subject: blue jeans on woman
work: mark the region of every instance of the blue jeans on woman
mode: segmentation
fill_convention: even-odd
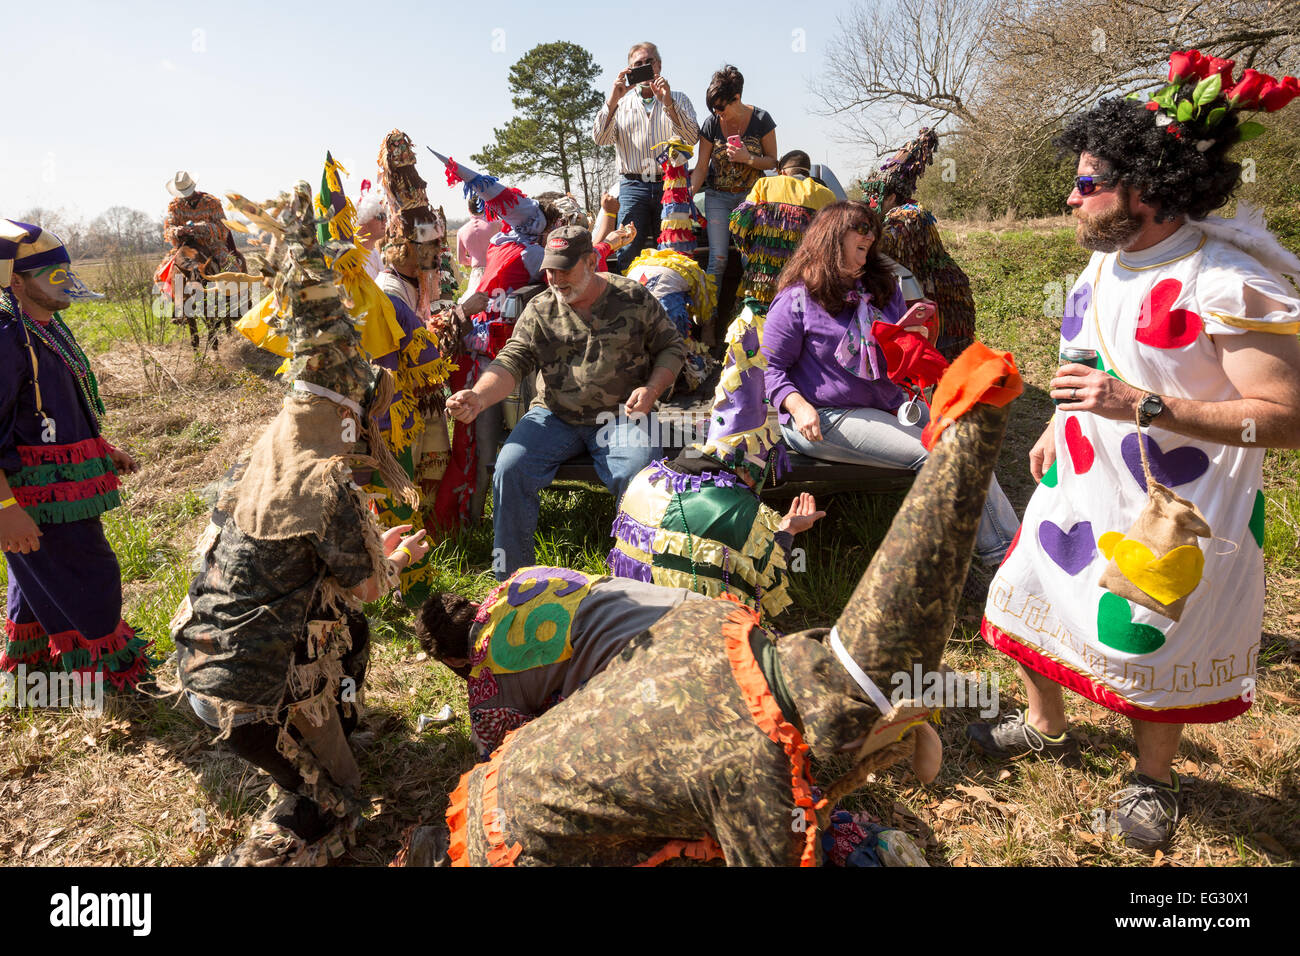
[[[539,515],[539,491],[551,484],[561,464],[585,450],[590,453],[597,475],[614,497],[616,507],[632,478],[662,454],[656,434],[652,436],[648,416],[621,416],[603,425],[570,425],[544,407],[533,407],[517,423],[497,457],[493,480],[494,559],[493,570],[499,580],[504,580],[518,568],[534,564],[534,537]]]
[[[704,213],[707,221],[707,231],[709,247],[709,256],[707,274],[716,278],[716,288],[720,290],[728,259],[730,239],[729,222],[731,213],[744,200],[747,193],[739,192],[734,193],[706,188]]]
[[[835,462],[903,468],[918,472],[928,458],[928,453],[921,442],[921,433],[928,420],[928,411],[922,404],[920,421],[914,427],[901,424],[894,412],[871,408],[819,408],[818,413],[823,440],[811,443],[791,424],[782,425],[783,437],[790,448],[806,456]],[[1019,525],[1014,509],[993,474],[976,535],[975,558],[987,566],[994,566],[1001,562]]]

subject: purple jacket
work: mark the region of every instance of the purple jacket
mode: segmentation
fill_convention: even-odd
[[[788,423],[791,417],[781,405],[791,392],[797,392],[816,408],[874,408],[891,411],[899,407],[907,397],[904,390],[883,376],[884,360],[877,346],[872,345],[883,377],[875,381],[863,379],[843,367],[836,359],[834,353],[855,315],[856,305],[848,302],[838,315],[831,315],[805,293],[803,284],[796,284],[781,291],[772,302],[763,324],[761,349],[769,364],[765,372],[766,392],[782,423]],[[905,302],[900,288],[895,284],[894,296],[881,310],[882,321],[897,323],[906,311]]]

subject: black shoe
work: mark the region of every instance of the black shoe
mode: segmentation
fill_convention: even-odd
[[[996,723],[970,723],[966,729],[967,737],[975,748],[986,756],[1009,759],[1032,752],[1056,757],[1063,756],[1073,751],[1074,743],[1067,730],[1055,737],[1048,736],[1032,726],[1026,719],[1026,711],[1006,715]]]
[[[1171,771],[1172,784],[1165,784],[1137,772],[1131,774],[1129,785],[1111,796],[1116,808],[1108,810],[1100,808],[1094,811],[1093,832],[1110,836],[1133,848],[1149,851],[1165,848],[1171,839],[1180,816],[1179,797],[1181,790],[1179,776]]]

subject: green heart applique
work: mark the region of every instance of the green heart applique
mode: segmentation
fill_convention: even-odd
[[[1160,648],[1165,642],[1165,635],[1154,626],[1132,622],[1129,601],[1111,592],[1104,592],[1100,599],[1097,617],[1098,639],[1105,645],[1119,651],[1134,654],[1148,654]]]
[[[1050,468],[1044,474],[1041,480],[1041,484],[1049,488],[1056,488],[1058,483],[1057,464],[1055,460]]]
[[[1262,548],[1265,528],[1265,499],[1261,489],[1256,496],[1248,526],[1251,533],[1258,546]]]

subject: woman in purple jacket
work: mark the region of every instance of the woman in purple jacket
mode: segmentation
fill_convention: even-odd
[[[873,321],[899,322],[907,309],[897,279],[875,249],[882,222],[867,204],[849,200],[827,206],[816,217],[778,280],[778,291],[762,327],[762,352],[766,358],[765,387],[772,406],[778,410],[784,439],[798,453],[831,461],[919,470],[929,455],[920,441],[927,416],[923,406],[919,422],[905,426],[896,414],[908,395],[888,378],[882,353],[869,334]],[[976,559],[993,567],[1002,560],[1019,524],[1014,511],[994,477],[977,535]]]

